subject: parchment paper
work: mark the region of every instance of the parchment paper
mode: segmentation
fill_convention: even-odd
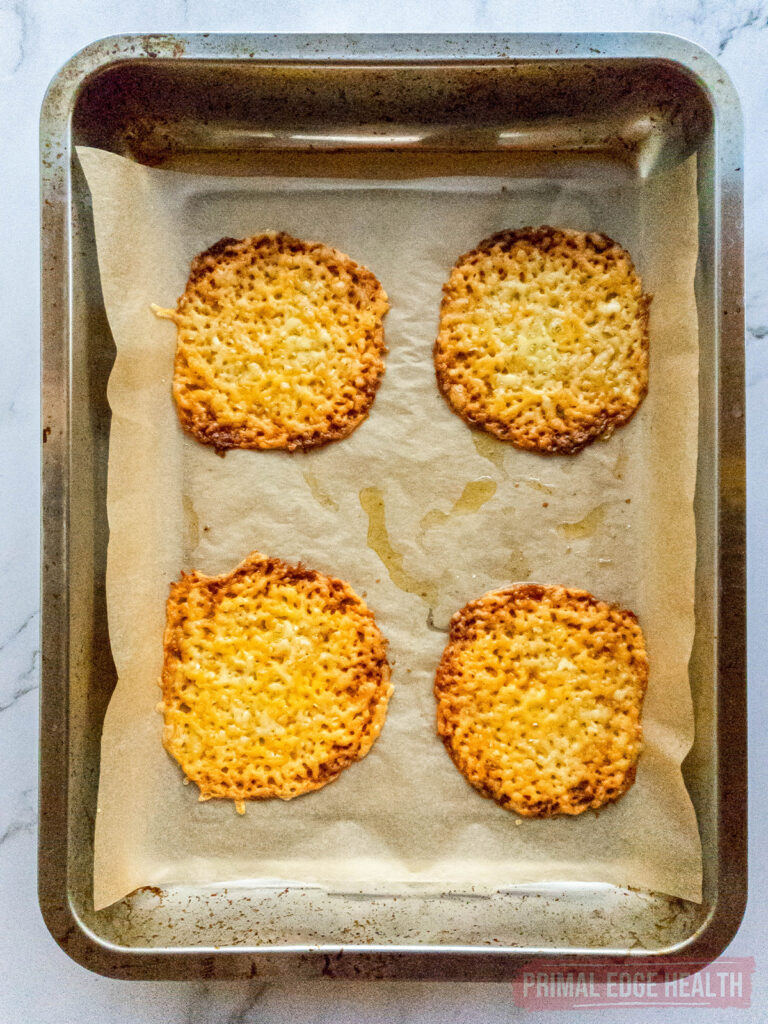
[[[119,679],[105,718],[95,842],[94,906],[102,908],[141,885],[262,880],[370,892],[414,890],[490,891],[523,882],[573,880],[611,883],[701,900],[701,853],[695,815],[679,769],[694,734],[687,666],[693,635],[698,348],[693,284],[697,244],[695,164],[691,161],[650,180],[461,177],[397,182],[207,176],[147,168],[106,152],[82,148],[78,151],[92,194],[103,295],[118,353],[108,387],[112,414],[108,486],[109,544],[107,582],[110,638]],[[388,641],[395,691],[383,732],[369,755],[324,789],[289,802],[252,802],[240,817],[228,801],[200,802],[160,743],[162,719],[157,712],[167,585],[184,570],[227,571],[254,549],[340,576],[367,598]],[[646,740],[635,786],[617,804],[573,818],[523,820],[474,792],[455,769],[435,734],[433,680],[451,613],[489,589],[526,580],[582,587],[636,611],[648,641],[651,671],[643,719]],[[650,393],[631,424],[573,458],[523,453],[467,428],[436,392],[431,357],[442,285],[456,256],[498,229],[541,223],[607,232],[631,252],[652,300]],[[171,307],[184,289],[191,258],[224,235],[240,237],[275,228],[338,247],[374,270],[390,296],[387,369],[370,416],[347,440],[305,454],[235,451],[222,458],[180,431],[170,393],[176,328],[152,316],[150,302]]]

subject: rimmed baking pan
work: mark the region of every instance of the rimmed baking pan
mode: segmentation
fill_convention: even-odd
[[[719,955],[736,931],[746,899],[745,624],[741,127],[738,100],[715,59],[688,42],[666,35],[502,36],[200,36],[119,37],[95,43],[73,58],[54,78],[44,102],[41,127],[43,300],[43,589],[39,902],[51,933],[76,961],[108,975],[139,978],[303,974],[377,977],[509,979],[530,961],[629,962],[705,961]],[[227,174],[269,170],[331,175],[356,163],[384,175],[396,167],[444,174],[518,162],[532,174],[583,174],[609,161],[642,179],[697,154],[699,207],[699,254],[696,287],[700,349],[699,447],[695,509],[697,534],[696,633],[690,668],[697,736],[683,769],[697,815],[704,851],[704,897],[701,904],[603,885],[537,885],[478,899],[464,894],[353,897],[314,890],[250,890],[247,886],[144,889],[97,913],[92,910],[92,844],[103,715],[116,680],[107,631],[104,585],[107,540],[106,483],[109,424],[106,384],[115,353],[101,298],[89,194],[73,153],[77,145],[97,146],[150,165]]]

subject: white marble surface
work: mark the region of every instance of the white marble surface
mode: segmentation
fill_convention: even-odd
[[[310,983],[285,986],[239,983],[140,983],[103,980],[70,962],[49,937],[37,908],[35,890],[35,828],[37,771],[39,434],[37,120],[45,85],[59,66],[86,42],[114,33],[174,31],[666,31],[686,36],[718,55],[741,93],[746,125],[747,373],[748,397],[751,779],[751,898],[744,923],[728,953],[757,958],[752,1009],[680,1012],[680,1020],[762,1021],[768,1017],[768,982],[765,832],[768,783],[768,733],[761,719],[767,676],[761,645],[768,611],[768,239],[768,0],[656,0],[526,3],[509,0],[447,0],[409,4],[393,0],[222,0],[216,4],[194,0],[0,0],[0,108],[12,141],[3,147],[0,169],[3,239],[6,256],[3,361],[0,376],[0,584],[4,597],[0,604],[0,899],[0,1021],[16,1024],[195,1022],[319,1021],[499,1021],[513,1019],[591,1020],[592,1013],[533,1015],[515,1009],[508,986],[481,985]],[[608,1011],[611,1020],[666,1019],[667,1011]]]

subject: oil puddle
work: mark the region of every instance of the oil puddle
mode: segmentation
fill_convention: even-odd
[[[185,493],[182,497],[183,529],[183,549],[190,557],[199,544],[200,536],[199,519],[192,498]]]
[[[369,548],[376,553],[384,565],[393,583],[403,592],[413,594],[419,597],[432,607],[437,602],[437,589],[435,585],[408,572],[403,565],[403,555],[393,547],[386,527],[384,502],[381,490],[375,487],[363,488],[359,493],[360,504],[368,517],[367,543]]]
[[[608,503],[603,503],[593,508],[581,521],[561,523],[557,528],[562,535],[569,539],[583,539],[593,536],[604,520]]]
[[[508,556],[507,567],[510,582],[521,582],[527,580],[530,574],[530,566],[521,548],[510,547]]]
[[[627,466],[628,457],[626,452],[621,452],[617,458],[613,468],[613,474],[616,479],[622,480]]]
[[[466,484],[461,495],[448,513],[437,510],[431,510],[424,515],[420,521],[420,529],[423,533],[434,527],[442,525],[454,517],[471,514],[477,511],[493,497],[497,489],[497,483],[489,478],[483,478],[476,481],[471,481]]]
[[[533,489],[549,495],[553,494],[553,488],[539,480],[535,478],[524,478],[522,482],[526,484],[529,487]]]
[[[303,471],[303,476],[308,486],[313,497],[322,507],[331,511],[338,511],[338,504],[322,487],[315,474],[309,471]]]
[[[450,622],[444,626],[441,626],[435,623],[433,609],[430,607],[427,612],[426,623],[428,629],[432,631],[444,634],[448,634],[450,631]]]
[[[506,472],[504,468],[504,454],[505,452],[504,443],[486,432],[478,430],[474,430],[471,435],[475,447],[478,454],[485,459],[490,462],[506,476]]]

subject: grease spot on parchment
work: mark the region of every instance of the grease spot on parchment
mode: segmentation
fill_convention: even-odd
[[[593,536],[604,520],[607,507],[607,503],[602,503],[590,511],[585,517],[575,522],[565,522],[558,525],[557,529],[564,536],[570,539],[583,539]]]
[[[506,476],[507,475],[504,465],[505,443],[483,431],[475,430],[471,435],[476,450],[479,455],[489,461]]]
[[[338,511],[338,504],[331,495],[326,492],[320,483],[316,475],[310,471],[303,471],[303,476],[307,484],[314,499],[324,508],[331,511]]]
[[[434,527],[442,525],[454,517],[471,514],[477,511],[493,497],[497,489],[496,482],[486,477],[476,481],[471,481],[466,484],[461,495],[448,513],[435,509],[431,510],[424,515],[420,521],[420,529],[424,532]]]
[[[183,546],[184,552],[188,555],[195,551],[199,543],[200,536],[199,519],[192,498],[187,494],[182,494],[182,500],[183,522]]]
[[[434,584],[407,571],[403,564],[403,554],[392,545],[386,526],[385,509],[383,495],[380,489],[376,487],[363,488],[359,493],[360,504],[367,515],[369,523],[367,537],[367,546],[376,553],[384,565],[393,583],[403,592],[413,594],[419,597],[432,607],[437,603],[437,589]]]

